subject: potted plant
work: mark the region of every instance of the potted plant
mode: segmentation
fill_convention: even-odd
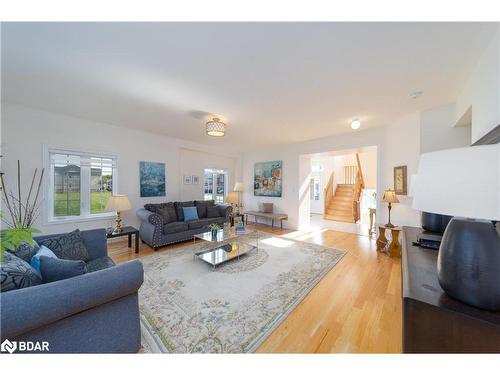
[[[21,192],[21,172],[20,163],[18,159],[17,170],[17,195],[11,191],[7,192],[4,180],[4,174],[0,172],[0,188],[4,207],[9,215],[6,218],[0,211],[0,218],[5,228],[0,233],[0,260],[3,259],[3,250],[16,251],[22,243],[33,244],[33,234],[38,233],[38,229],[31,227],[38,216],[40,207],[39,202],[39,198],[44,172],[43,168],[39,177],[37,168],[35,170],[31,182],[29,190],[24,201]]]
[[[221,228],[218,224],[214,223],[208,226],[208,228],[211,232],[212,236],[212,239],[216,239],[217,237],[218,232]]]

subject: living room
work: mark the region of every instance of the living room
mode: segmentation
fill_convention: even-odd
[[[500,353],[500,293],[498,289],[500,197],[500,22],[483,22],[289,22],[123,22],[35,22],[1,23],[1,122],[2,224],[1,303],[2,353],[94,353],[162,354],[211,353],[270,353],[277,366],[286,360],[277,353],[312,354],[367,353],[386,354],[431,353]]]

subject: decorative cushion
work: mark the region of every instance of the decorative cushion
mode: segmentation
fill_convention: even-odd
[[[157,213],[158,210],[161,209],[165,208],[167,203],[161,203],[157,204],[147,203],[149,204],[145,204],[144,207],[145,209],[152,212]]]
[[[31,262],[30,263],[33,268],[39,273],[41,273],[40,266],[40,257],[43,256],[49,257],[58,259],[57,258],[57,257],[50,249],[43,245],[39,248],[39,249],[37,253],[31,258]]]
[[[213,218],[220,217],[220,213],[219,208],[220,207],[214,206],[211,207],[207,207],[207,218]]]
[[[45,256],[40,256],[40,266],[43,283],[47,283],[66,279],[84,274],[87,272],[85,262],[81,260],[71,260],[54,258]]]
[[[56,256],[61,259],[72,260],[81,260],[85,262],[90,259],[89,255],[80,231],[77,229],[72,232],[38,240],[37,241],[40,246],[44,245],[53,251]]]
[[[162,218],[163,224],[169,224],[167,223],[178,221],[177,216],[176,210],[174,206],[174,203],[170,202],[171,203],[167,203],[161,208],[157,209],[156,213],[160,215]]]
[[[108,268],[115,266],[115,264],[112,260],[112,259],[107,256],[106,256],[99,258],[86,262],[87,273],[93,272]]]
[[[207,200],[205,201],[194,201],[196,207],[198,212],[198,217],[201,218],[206,218],[207,212],[207,207],[216,205],[214,200]]]
[[[25,262],[30,263],[32,257],[36,254],[39,249],[38,243],[34,242],[33,244],[23,243],[14,251],[16,252],[12,252],[15,256],[25,261]]]
[[[42,279],[35,269],[34,269],[25,261],[6,251],[4,254],[4,258],[0,266],[0,276],[1,284],[0,289],[2,293],[10,290],[19,289],[36,285],[40,285],[42,283]]]
[[[194,201],[187,201],[185,202],[174,202],[174,205],[176,210],[177,216],[177,220],[180,221],[184,221],[183,207],[194,207]]]
[[[260,211],[264,213],[273,213],[273,203],[261,203],[261,207]]]
[[[189,230],[188,229],[188,224],[185,222],[176,221],[178,222],[174,222],[164,225],[163,229],[164,233],[165,234],[169,234],[181,232]]]
[[[196,220],[200,219],[198,217],[197,208],[195,207],[183,207],[183,211],[184,221],[186,222]]]

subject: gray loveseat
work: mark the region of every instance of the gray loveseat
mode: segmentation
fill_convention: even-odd
[[[136,260],[116,266],[107,255],[107,243],[105,229],[81,231],[90,259],[87,263],[88,273],[67,279],[0,293],[1,317],[1,340],[22,341],[48,341],[50,353],[136,353],[141,346],[140,323],[138,301],[138,291],[143,282],[143,270],[142,263]],[[36,241],[55,235],[36,237]]]
[[[208,231],[208,224],[216,223],[222,226],[225,222],[229,222],[232,209],[231,205],[216,205],[212,199],[207,201],[198,201],[172,202],[156,204],[146,204],[143,209],[139,209],[136,214],[141,221],[140,228],[140,236],[143,241],[156,250],[160,247],[173,243],[189,240],[193,238],[193,235]],[[199,219],[191,221],[184,221],[183,207],[196,207]]]

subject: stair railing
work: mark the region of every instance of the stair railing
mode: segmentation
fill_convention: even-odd
[[[355,176],[354,184],[353,197],[352,214],[354,222],[357,222],[360,218],[360,199],[362,191],[365,187],[359,155],[360,154],[356,153],[357,169]]]
[[[331,203],[333,199],[334,193],[334,173],[332,172],[324,189],[323,195],[324,197],[324,214],[326,214],[327,209]]]

